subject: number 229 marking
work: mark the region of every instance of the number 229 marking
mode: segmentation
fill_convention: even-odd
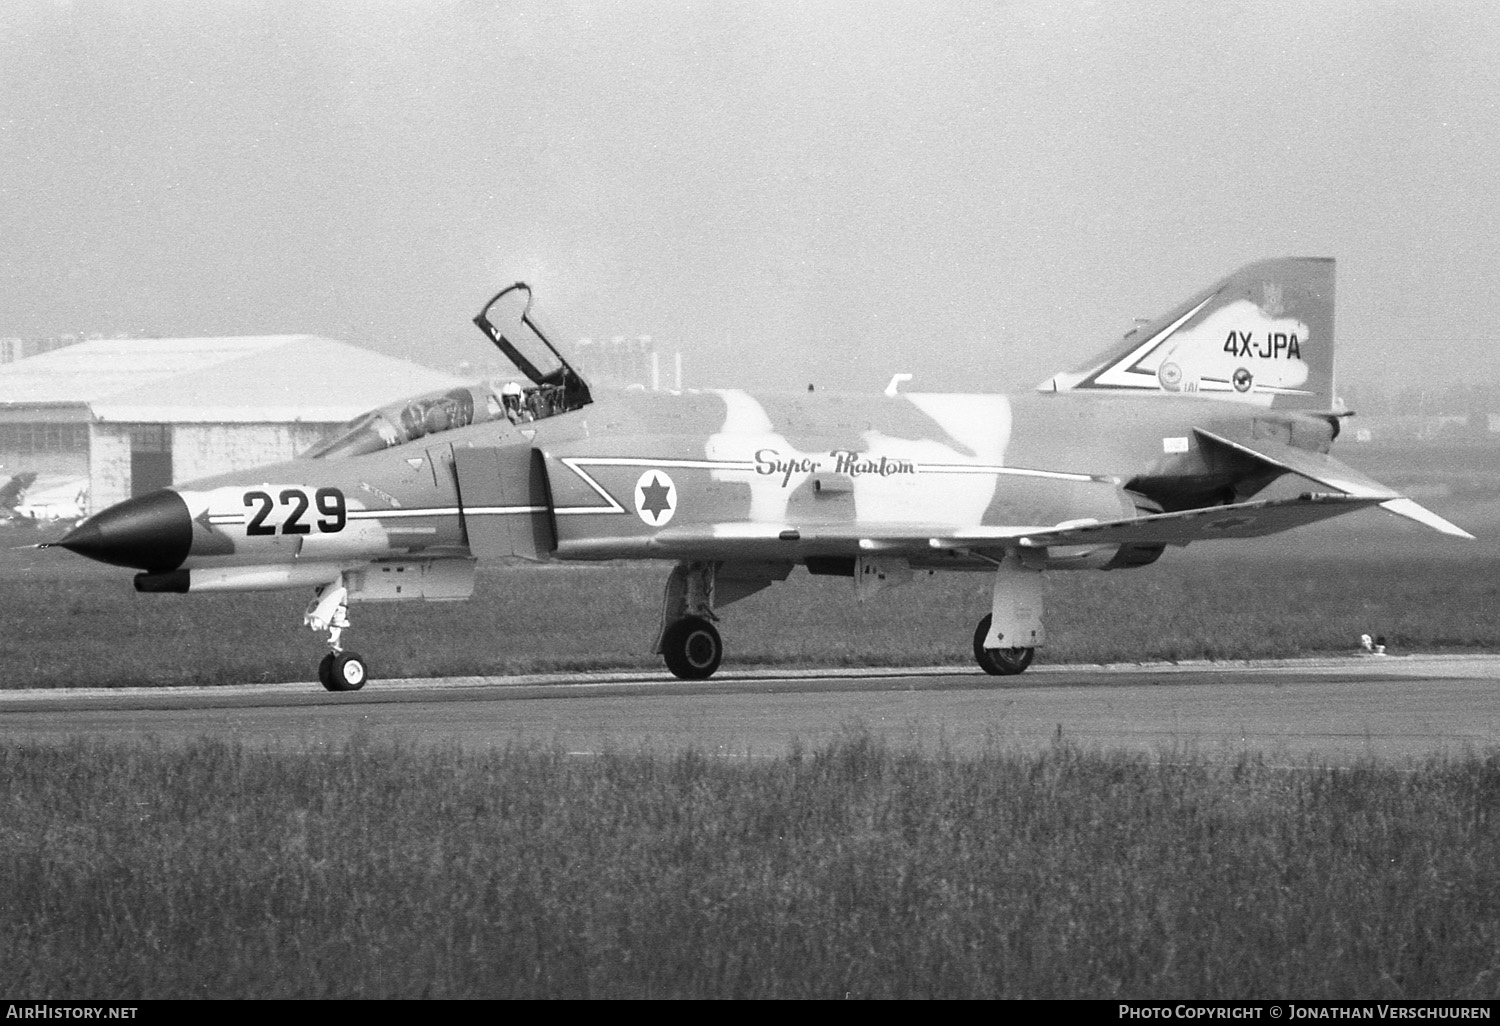
[[[314,503],[322,516],[316,522],[318,530],[323,533],[333,533],[341,531],[347,523],[347,508],[344,494],[337,488],[321,488],[316,491],[311,502],[305,490],[288,488],[278,493],[279,504],[291,510],[279,524],[279,534],[303,535],[312,533],[312,525],[302,520]],[[247,524],[246,534],[250,536],[274,535],[278,533],[278,525],[266,522],[277,504],[269,493],[262,491],[246,492],[243,499],[245,507],[258,507]]]

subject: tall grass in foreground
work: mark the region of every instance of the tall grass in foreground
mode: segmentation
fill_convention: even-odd
[[[1500,997],[1500,757],[1433,763],[1408,771],[1375,767],[1274,769],[1252,759],[1226,765],[1056,750],[1034,756],[890,750],[854,728],[826,748],[768,761],[715,762],[694,751],[668,756],[627,752],[580,760],[546,748],[479,753],[413,751],[356,741],[336,752],[259,752],[217,742],[160,750],[91,744],[0,749],[0,990],[13,997],[1123,997]]]

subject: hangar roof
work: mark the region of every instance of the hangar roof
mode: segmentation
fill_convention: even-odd
[[[345,422],[368,410],[406,396],[464,384],[461,378],[312,334],[199,338],[108,339],[88,341],[0,366],[0,408],[88,405],[98,420],[136,422]]]

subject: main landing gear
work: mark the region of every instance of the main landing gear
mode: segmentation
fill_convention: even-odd
[[[723,655],[723,644],[716,626],[715,606],[730,604],[788,577],[793,563],[736,563],[720,561],[680,562],[674,568],[666,583],[662,622],[653,651],[662,655],[669,671],[678,678],[688,680],[706,680],[718,669]]]
[[[359,690],[366,683],[368,672],[364,660],[356,653],[343,650],[340,642],[343,631],[351,625],[347,615],[348,590],[341,579],[318,589],[304,616],[304,624],[316,632],[327,631],[331,651],[320,661],[318,669],[319,682],[328,690],[339,692]]]
[[[992,614],[986,614],[979,622],[975,631],[973,641],[974,656],[979,666],[988,674],[998,676],[1016,675],[1022,673],[1033,661],[1035,647],[1012,647],[986,648],[985,643],[992,624]]]
[[[727,605],[789,576],[792,563],[699,561],[677,563],[666,584],[661,625],[653,650],[662,656],[670,673],[682,680],[705,680],[717,672],[723,656],[723,645],[716,623],[715,605]],[[1025,565],[1019,556],[1012,554],[990,561],[996,565],[991,610],[976,626],[972,644],[976,662],[988,675],[1008,676],[1022,673],[1032,663],[1036,648],[1045,642],[1041,616],[1043,603],[1041,571]],[[330,616],[338,611],[330,606]],[[337,649],[335,634],[331,641]]]
[[[663,634],[659,648],[669,670],[679,679],[694,680],[706,679],[714,673],[720,664],[723,653],[723,644],[719,633],[711,622],[699,616],[688,616],[671,623]]]
[[[973,651],[977,663],[987,674],[999,676],[1019,675],[1032,663],[1036,646],[1043,644],[1041,572],[1025,567],[1016,556],[1010,555],[997,564],[992,595],[992,611],[979,621],[973,636]]]
[[[719,667],[723,653],[722,639],[712,622],[717,619],[714,612],[715,592],[718,562],[691,562],[676,565],[666,583],[662,624],[654,650],[663,657],[669,671],[681,680],[703,680],[711,676]]]

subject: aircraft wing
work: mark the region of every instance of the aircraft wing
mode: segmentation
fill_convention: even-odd
[[[846,523],[799,525],[759,522],[726,522],[669,527],[638,541],[640,557],[772,561],[809,556],[918,556],[947,551],[1002,555],[1006,549],[1085,545],[1186,545],[1195,541],[1262,537],[1375,505],[1455,537],[1473,536],[1391,489],[1326,456],[1263,439],[1234,439],[1203,429],[1196,430],[1204,446],[1231,449],[1284,472],[1294,473],[1328,489],[1288,498],[1268,499],[1124,519],[1056,525],[976,525],[965,527],[931,523]],[[619,538],[598,540],[599,558],[618,558]],[[576,556],[588,559],[589,542],[576,545]]]
[[[1266,439],[1233,439],[1200,428],[1194,430],[1200,439],[1208,444],[1228,448],[1276,468],[1291,472],[1354,497],[1378,499],[1378,505],[1390,512],[1425,525],[1448,535],[1472,540],[1474,536],[1390,488],[1367,477],[1327,455],[1297,448]]]
[[[1025,525],[982,525],[956,529],[947,524],[798,526],[757,523],[731,523],[664,529],[648,541],[652,554],[746,559],[786,558],[787,542],[798,543],[799,551],[832,555],[905,556],[944,551],[1000,552],[1007,548],[1118,544],[1185,545],[1193,541],[1264,536],[1382,503],[1384,497],[1326,493],[1308,493],[1296,498],[1258,501],[1126,519],[1059,526]]]
[[[792,526],[779,524],[746,522],[669,528],[659,531],[648,543],[654,554],[745,559],[787,559],[788,543],[796,543],[799,554],[844,555],[906,555],[929,554],[935,549],[977,549],[1000,548],[1031,532],[1048,530],[1043,526],[980,526],[955,530],[951,525],[927,524],[841,524]]]
[[[1256,501],[1128,519],[1044,529],[1020,536],[1017,543],[1025,548],[1093,544],[1185,545],[1193,541],[1262,537],[1378,504],[1381,498],[1332,493],[1306,493],[1296,498]]]

